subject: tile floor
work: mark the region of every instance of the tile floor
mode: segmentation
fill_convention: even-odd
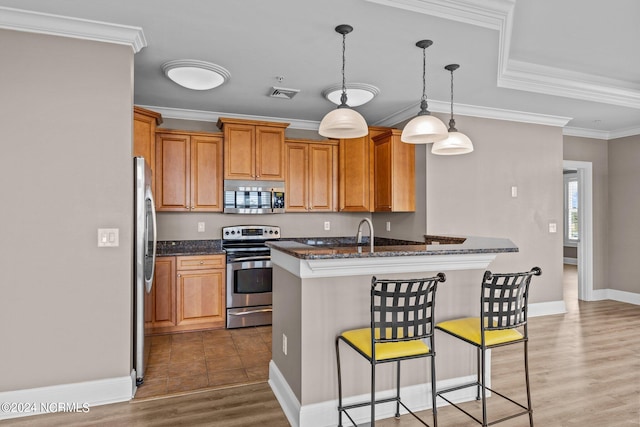
[[[271,358],[271,326],[183,333],[147,337],[148,353],[144,384],[138,388],[135,399],[150,398],[202,389],[262,382],[268,380],[268,365]]]

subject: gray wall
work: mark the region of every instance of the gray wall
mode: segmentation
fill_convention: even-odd
[[[441,234],[507,237],[519,247],[519,253],[500,254],[488,268],[496,272],[525,271],[534,266],[542,267],[543,275],[531,288],[531,303],[561,301],[563,297],[562,282],[562,129],[555,127],[460,116],[457,121],[458,129],[470,137],[474,144],[474,152],[458,156],[438,156],[427,152],[427,230],[429,234]],[[548,231],[550,221],[558,224],[558,232],[553,234]],[[518,198],[511,198],[511,186],[518,186]]]
[[[564,136],[563,141],[563,160],[591,162],[592,166],[593,194],[592,193],[593,203],[593,285],[594,289],[604,289],[612,286],[608,279],[608,247],[610,239],[609,232],[609,217],[610,213],[609,204],[609,156],[608,151],[609,143],[604,140],[580,137]]]
[[[1,362],[0,367],[0,392],[107,378],[129,376],[131,367],[132,201],[132,166],[131,153],[133,78],[133,52],[131,47],[19,32],[0,30],[0,56],[2,63],[0,82],[3,154],[0,158],[0,178],[3,204],[0,255],[2,266],[0,309]],[[120,228],[120,247],[97,249],[98,227]]]
[[[609,171],[609,225],[608,230],[609,234],[608,257],[609,267],[607,284],[609,288],[629,292],[640,293],[640,281],[636,268],[640,255],[640,197],[638,197],[638,185],[640,181],[640,135],[617,139],[609,141],[608,163]]]

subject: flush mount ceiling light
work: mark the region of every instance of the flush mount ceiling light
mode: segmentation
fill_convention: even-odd
[[[368,128],[365,119],[357,112],[349,108],[345,77],[345,57],[346,35],[352,31],[353,27],[349,25],[340,25],[335,28],[335,31],[342,35],[343,39],[342,46],[342,81],[340,103],[336,109],[328,113],[322,120],[319,127],[319,134],[328,138],[354,138],[364,136],[368,134]]]
[[[354,107],[362,105],[370,101],[381,92],[376,86],[363,83],[349,83],[345,85],[348,99],[347,104],[350,107]],[[342,87],[339,85],[334,85],[323,90],[322,95],[327,99],[337,105],[341,104]]]
[[[406,143],[419,144],[433,143],[447,138],[447,129],[443,122],[431,115],[428,109],[426,90],[426,48],[432,45],[432,40],[420,40],[415,45],[423,50],[423,71],[422,76],[423,88],[419,114],[406,124],[401,135],[401,141]]]
[[[451,73],[451,117],[449,122],[448,137],[441,141],[435,143],[432,148],[432,153],[440,155],[452,155],[465,154],[473,151],[473,145],[470,139],[465,135],[457,131],[453,114],[453,72],[459,68],[459,64],[451,64],[443,67]]]
[[[230,77],[229,71],[218,65],[204,61],[194,60],[175,60],[167,62],[162,65],[162,69],[167,77],[176,83],[184,87],[194,90],[208,90],[219,86],[226,82]]]

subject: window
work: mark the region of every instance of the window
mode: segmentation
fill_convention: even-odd
[[[564,173],[564,238],[565,246],[576,246],[580,239],[579,228],[579,207],[578,184],[578,178],[577,173]]]

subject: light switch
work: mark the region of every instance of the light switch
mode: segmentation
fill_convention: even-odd
[[[205,222],[198,222],[198,232],[205,232]]]
[[[518,194],[518,190],[517,186],[512,186],[511,189],[511,197],[516,198],[517,198]]]
[[[115,228],[109,229],[98,229],[98,247],[119,247],[119,229]]]
[[[552,222],[553,223],[549,223],[549,233],[556,233],[557,231],[557,224]]]

